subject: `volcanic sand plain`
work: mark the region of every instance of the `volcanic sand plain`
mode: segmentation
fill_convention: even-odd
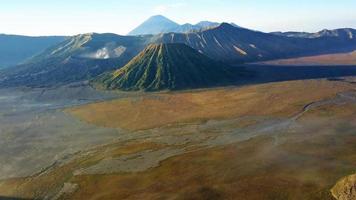
[[[323,65],[327,66],[334,65],[356,65],[356,51],[352,51],[352,52],[341,53],[327,54],[318,55],[295,58],[283,59],[262,62],[263,64],[274,65],[297,65],[302,66]]]
[[[334,199],[330,190],[343,177],[355,173],[356,167],[356,89],[354,76],[341,79],[326,79],[280,82],[246,86],[177,92],[143,93],[117,99],[65,108],[64,113],[70,115],[83,124],[98,128],[117,130],[117,137],[109,142],[84,149],[32,176],[11,178],[0,180],[0,196],[21,198],[56,199]]]

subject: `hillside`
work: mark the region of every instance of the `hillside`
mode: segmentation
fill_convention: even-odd
[[[301,38],[280,36],[246,29],[224,23],[219,26],[200,31],[187,33],[169,33],[153,35],[137,36],[122,36],[108,33],[104,34],[99,34],[93,33],[77,35],[70,38],[57,45],[53,46],[21,65],[14,68],[0,71],[0,86],[17,86],[22,85],[36,87],[49,86],[87,80],[93,78],[102,73],[116,69],[126,64],[149,44],[172,43],[182,43],[191,47],[214,60],[232,64],[236,64],[248,62],[255,62],[287,58],[291,58],[352,51],[356,49],[356,38],[347,34],[346,32],[341,32],[332,36],[312,38]]]
[[[41,54],[28,61],[28,63],[33,63],[38,61],[47,59],[55,57],[60,57],[64,58],[71,57],[89,59],[113,59],[121,57],[124,57],[128,54],[136,54],[137,47],[139,50],[146,38],[140,37],[122,36],[110,33],[99,34],[97,33],[88,33],[86,34],[81,34],[74,36],[63,42],[57,45],[53,46],[49,48]]]
[[[235,83],[238,79],[237,70],[232,67],[227,66],[221,63],[214,61],[193,49],[183,44],[153,44],[149,46],[122,68],[115,71],[115,72],[102,75],[94,81],[94,84],[102,86],[107,89],[136,90],[162,90],[167,89],[171,90],[197,88],[202,87],[207,87]]]
[[[251,62],[276,59],[281,58],[286,58],[335,52],[344,51],[351,51],[356,49],[356,37],[345,37],[342,31],[338,36],[330,37],[308,38],[300,38],[280,36],[237,27],[235,27],[227,23],[224,23],[219,26],[204,31],[184,34],[182,33],[170,33],[158,35],[154,37],[154,41],[166,43],[184,43],[212,58],[216,60],[232,63]]]
[[[40,54],[27,61],[26,63],[13,68],[0,71],[0,85],[5,86],[13,86],[24,85],[34,87],[50,86],[69,83],[78,81],[87,80],[104,72],[112,70],[118,66],[122,66],[125,64],[140,51],[145,47],[145,39],[140,37],[121,36],[114,34],[101,34],[92,33],[77,35],[72,37],[59,44],[49,48]]]
[[[49,36],[33,37],[17,35],[10,35],[0,34],[0,68],[10,66],[16,65],[26,61],[28,59],[35,55],[40,53],[47,48],[63,41],[68,37],[61,36]]]

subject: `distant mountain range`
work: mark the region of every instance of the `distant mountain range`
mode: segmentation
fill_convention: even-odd
[[[210,28],[216,27],[220,25],[221,23],[206,21],[202,21],[196,24],[192,24],[188,23],[181,25],[161,15],[157,15],[151,17],[129,33],[128,35],[142,35],[166,33],[174,32],[175,33],[186,33],[200,31]],[[231,25],[238,27],[237,25],[232,23]]]
[[[62,42],[48,48],[44,51],[28,60],[23,64],[0,71],[0,85],[5,86],[14,86],[23,85],[37,87],[50,86],[92,79],[105,72],[116,70],[126,64],[140,52],[150,44],[173,43],[181,43],[191,47],[200,53],[216,61],[227,63],[231,65],[249,62],[263,61],[275,59],[289,58],[330,53],[351,51],[356,50],[356,30],[352,29],[342,29],[323,31],[316,33],[307,34],[303,33],[265,33],[234,26],[227,23],[222,23],[217,26],[187,33],[162,33],[154,35],[124,36],[109,33],[105,34],[98,34],[94,33],[77,35],[69,38]],[[166,26],[170,28],[171,24]]]
[[[26,61],[28,59],[37,54],[38,54],[47,48],[51,46],[60,42],[64,41],[68,37],[60,36],[36,37],[23,36],[17,35],[10,35],[0,34],[0,68],[5,67],[16,65]]]
[[[355,29],[347,28],[343,28],[345,29],[341,29],[329,30],[325,29],[321,31],[315,33],[301,32],[272,32],[272,34],[289,37],[306,38],[313,38],[332,37],[336,37],[340,39],[346,39],[346,40],[355,38],[356,36]]]
[[[134,90],[144,90],[148,91],[163,90],[192,89],[192,88],[207,87],[229,84],[235,83],[242,74],[235,68],[213,60],[184,44],[172,44],[151,44],[135,57],[125,66],[113,72],[102,75],[94,81],[94,84],[109,89]]]

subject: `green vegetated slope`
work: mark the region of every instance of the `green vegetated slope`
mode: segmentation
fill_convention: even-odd
[[[213,60],[200,53],[187,45],[175,43],[170,44],[154,44],[150,45],[129,62],[129,63],[122,68],[110,73],[104,74],[93,81],[94,84],[101,86],[107,89],[136,90],[148,90],[146,91],[163,90],[167,89],[171,90],[207,87],[230,84],[234,83],[242,73],[238,73],[236,68],[228,66],[219,62]]]

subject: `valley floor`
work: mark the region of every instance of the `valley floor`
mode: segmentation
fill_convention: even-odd
[[[252,199],[335,199],[330,191],[339,179],[356,172],[356,96],[355,77],[348,78],[291,81],[244,86],[191,91],[162,93],[106,93],[95,91],[85,86],[75,87],[63,87],[52,90],[35,90],[16,92],[3,89],[1,98],[0,133],[1,141],[0,196],[24,199]]]
[[[306,66],[323,65],[327,66],[328,65],[356,65],[356,51],[352,51],[354,52],[339,53],[310,56],[301,57],[297,58],[283,59],[262,62],[262,64],[273,65],[289,65]]]

